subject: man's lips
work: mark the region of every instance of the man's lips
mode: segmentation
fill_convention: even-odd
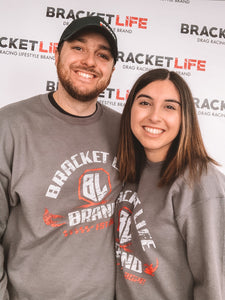
[[[87,73],[83,71],[77,71],[76,73],[81,77],[87,79],[92,79],[96,76],[93,74]]]

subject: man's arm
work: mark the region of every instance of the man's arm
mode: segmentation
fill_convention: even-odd
[[[9,208],[6,193],[8,184],[8,180],[5,177],[5,176],[0,173],[0,300],[8,300],[9,298],[7,290],[7,275],[4,266],[4,251],[2,243],[3,236],[7,225],[7,222],[9,214]]]
[[[6,264],[4,255],[3,242],[3,238],[7,225],[9,216],[10,198],[10,189],[11,175],[13,155],[13,139],[7,123],[3,121],[3,113],[0,117],[1,121],[0,126],[0,300],[8,300],[9,298],[7,287],[7,273],[5,268]]]

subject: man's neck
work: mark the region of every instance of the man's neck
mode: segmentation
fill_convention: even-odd
[[[66,93],[60,91],[60,90],[56,90],[58,91],[54,92],[53,96],[56,102],[62,109],[70,114],[78,116],[88,116],[93,114],[96,110],[96,105],[97,99],[93,99],[93,100],[87,102],[83,102],[75,99]]]

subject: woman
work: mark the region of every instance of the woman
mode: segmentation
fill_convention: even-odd
[[[202,140],[191,92],[185,81],[177,73],[162,69],[156,69],[143,74],[136,82],[131,90],[122,115],[120,142],[118,154],[118,162],[120,173],[120,179],[126,184],[117,201],[116,218],[117,295],[117,300],[135,299],[162,300],[225,300],[225,295],[223,290],[225,261],[224,239],[225,233],[224,203],[225,197],[225,176],[213,165],[217,164],[207,153]]]

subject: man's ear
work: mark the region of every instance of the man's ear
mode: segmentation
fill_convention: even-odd
[[[55,64],[57,67],[59,56],[59,52],[57,48],[55,51]]]

